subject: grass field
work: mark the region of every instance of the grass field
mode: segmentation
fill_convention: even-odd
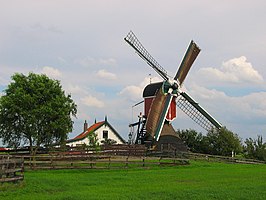
[[[86,199],[201,199],[266,199],[266,165],[254,165],[232,164],[192,161],[190,165],[186,166],[164,167],[154,167],[150,169],[104,170],[58,170],[50,171],[46,170],[25,172],[25,179],[22,183],[16,184],[6,184],[0,185],[0,199],[16,199],[23,200],[36,199],[40,200],[45,199],[58,199],[63,200]]]

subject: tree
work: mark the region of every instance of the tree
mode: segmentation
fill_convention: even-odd
[[[194,130],[181,130],[183,131],[178,130],[177,132],[183,141],[185,141],[186,145],[189,147],[192,152],[210,154],[229,156],[231,155],[233,150],[236,153],[240,153],[242,150],[241,141],[237,134],[235,134],[225,128],[220,128],[222,129],[213,129],[208,132],[206,136],[203,135]]]
[[[53,143],[63,143],[67,138],[67,134],[72,131],[73,125],[72,116],[76,116],[77,111],[76,106],[70,95],[66,95],[62,88],[58,80],[49,79],[46,75],[38,75],[30,72],[28,76],[16,73],[11,77],[12,81],[4,92],[5,94],[0,97],[0,136],[5,144],[9,145],[11,147],[17,147],[21,145],[29,145],[31,154],[35,154],[38,148],[42,145],[49,146]]]
[[[257,155],[256,157],[256,140],[251,139],[253,138],[249,138],[245,140],[244,153],[245,157],[247,158],[251,158],[256,159]]]
[[[210,148],[210,152],[208,153],[218,155],[229,156],[232,154],[232,150],[235,153],[240,153],[242,150],[241,140],[237,134],[235,134],[224,127],[220,129],[214,129],[210,130],[207,134],[207,139],[208,137]]]
[[[185,129],[187,130],[178,130],[177,133],[189,148],[190,150],[190,151],[199,153],[199,152],[203,153],[201,149],[201,143],[202,137],[203,137],[201,133],[199,133],[195,130],[189,129]]]
[[[89,147],[92,148],[97,152],[101,149],[100,148],[99,140],[96,133],[95,132],[91,132],[88,137],[89,139]]]
[[[208,138],[200,133],[199,133],[195,130],[191,129],[188,129],[184,130],[181,131],[179,129],[177,132],[181,138],[186,144],[189,147],[190,151],[197,153],[209,153],[210,151],[210,147]]]
[[[245,157],[255,159],[266,161],[266,143],[263,143],[263,138],[259,134],[257,139],[254,139],[250,138],[246,139],[245,143],[244,150]]]
[[[113,139],[107,138],[106,138],[100,142],[104,145],[113,145],[117,143],[118,142]]]

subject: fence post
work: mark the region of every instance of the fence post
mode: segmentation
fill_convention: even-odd
[[[159,161],[159,165],[161,165],[162,156],[160,156]]]
[[[10,155],[6,156],[5,155],[0,157],[0,183],[7,182],[16,182],[24,179],[24,173],[23,175],[24,169],[24,165],[23,167],[24,160],[20,158],[12,157]],[[20,173],[18,176],[17,172],[21,172]]]
[[[70,155],[71,167],[73,167],[73,157],[71,156]]]
[[[110,169],[111,160],[111,156],[109,156],[108,161],[109,161],[108,164],[108,169]]]
[[[124,167],[128,168],[128,157],[126,157],[126,166]]]

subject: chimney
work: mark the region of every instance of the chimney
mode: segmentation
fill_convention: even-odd
[[[84,126],[84,133],[88,128],[88,124],[86,120],[85,119]]]

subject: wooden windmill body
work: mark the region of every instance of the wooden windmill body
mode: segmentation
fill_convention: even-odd
[[[148,65],[149,65],[162,77],[163,82],[153,83],[146,86],[143,92],[144,104],[144,115],[140,117],[139,123],[130,124],[132,125],[139,125],[136,137],[133,139],[133,143],[152,144],[157,144],[161,142],[161,146],[163,140],[170,142],[172,137],[179,138],[175,133],[171,123],[176,117],[176,107],[178,107],[188,115],[193,120],[205,129],[209,130],[213,128],[221,128],[221,124],[217,121],[193,99],[188,93],[181,90],[184,81],[191,67],[200,51],[200,50],[194,41],[191,41],[187,50],[174,78],[170,78],[166,71],[148,52],[140,42],[131,30],[124,39]]]

